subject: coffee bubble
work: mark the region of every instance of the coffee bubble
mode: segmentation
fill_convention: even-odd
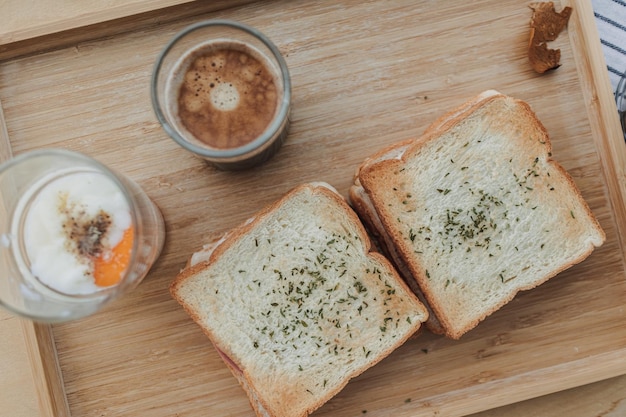
[[[177,115],[185,129],[197,139],[212,148],[223,149],[239,147],[254,140],[266,130],[275,116],[281,92],[276,87],[280,84],[275,73],[262,55],[247,45],[230,42],[215,41],[204,45],[191,52],[181,67],[181,84],[178,90],[177,105]]]
[[[210,95],[211,104],[218,110],[223,111],[230,111],[236,109],[239,103],[239,93],[236,87],[231,83],[219,83],[211,88]]]

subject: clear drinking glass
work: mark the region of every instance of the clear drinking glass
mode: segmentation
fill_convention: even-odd
[[[185,149],[220,169],[227,170],[238,170],[250,168],[266,161],[276,153],[286,138],[288,132],[291,103],[291,82],[286,62],[276,46],[263,34],[256,29],[240,23],[226,20],[208,20],[186,27],[170,41],[158,57],[152,74],[151,87],[152,104],[156,115],[166,133]],[[191,105],[182,98],[181,88],[185,84],[196,94]],[[261,90],[257,81],[264,76],[268,78]],[[211,138],[224,135],[227,139],[219,143]],[[201,70],[200,59],[209,62]],[[264,99],[256,103],[251,97],[259,97]],[[193,107],[193,114],[184,112]],[[253,62],[258,70],[251,71]]]
[[[158,208],[138,185],[122,175],[115,173],[99,162],[82,154],[58,149],[47,149],[22,154],[0,165],[0,305],[17,315],[41,322],[60,322],[80,318],[95,313],[113,300],[136,287],[146,275],[162,249],[165,233],[163,218]]]

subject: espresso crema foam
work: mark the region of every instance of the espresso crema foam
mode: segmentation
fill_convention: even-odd
[[[277,87],[276,76],[260,53],[243,44],[235,42],[222,42],[216,41],[202,46],[191,52],[183,61],[179,68],[180,87],[176,90],[178,94],[177,103],[177,115],[185,129],[203,144],[216,149],[226,149],[240,147],[260,136],[267,128],[276,114],[280,92]]]
[[[30,204],[25,215],[23,228],[24,244],[33,276],[47,286],[65,294],[86,294],[98,291],[103,288],[96,284],[94,273],[94,262],[97,258],[110,256],[109,252],[121,242],[125,232],[133,226],[129,206],[121,191],[110,179],[99,173],[80,172],[63,176],[48,183],[39,191]]]

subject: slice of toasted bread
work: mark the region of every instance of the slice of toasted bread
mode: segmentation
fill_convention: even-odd
[[[351,201],[366,223],[377,230],[409,281],[414,280],[420,294],[432,311],[429,327],[452,338],[458,338],[513,298],[517,292],[533,288],[585,258],[605,240],[605,235],[570,176],[552,157],[548,134],[528,104],[491,90],[480,95],[437,121],[417,140],[399,145],[369,159],[359,168],[350,195]]]
[[[197,264],[185,268],[171,285],[171,293],[208,336],[249,397],[251,404],[259,416],[306,416],[334,396],[353,378],[384,358],[416,332],[428,313],[385,257],[370,250],[370,241],[356,214],[339,194],[326,185],[306,184],[296,188],[196,256]]]

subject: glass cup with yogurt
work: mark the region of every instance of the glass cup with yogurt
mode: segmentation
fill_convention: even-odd
[[[91,315],[136,286],[142,281],[161,252],[165,235],[164,221],[158,208],[138,185],[122,175],[115,173],[99,162],[82,154],[58,149],[49,149],[30,152],[13,158],[0,166],[0,301],[0,305],[15,314],[40,322],[62,322]]]

